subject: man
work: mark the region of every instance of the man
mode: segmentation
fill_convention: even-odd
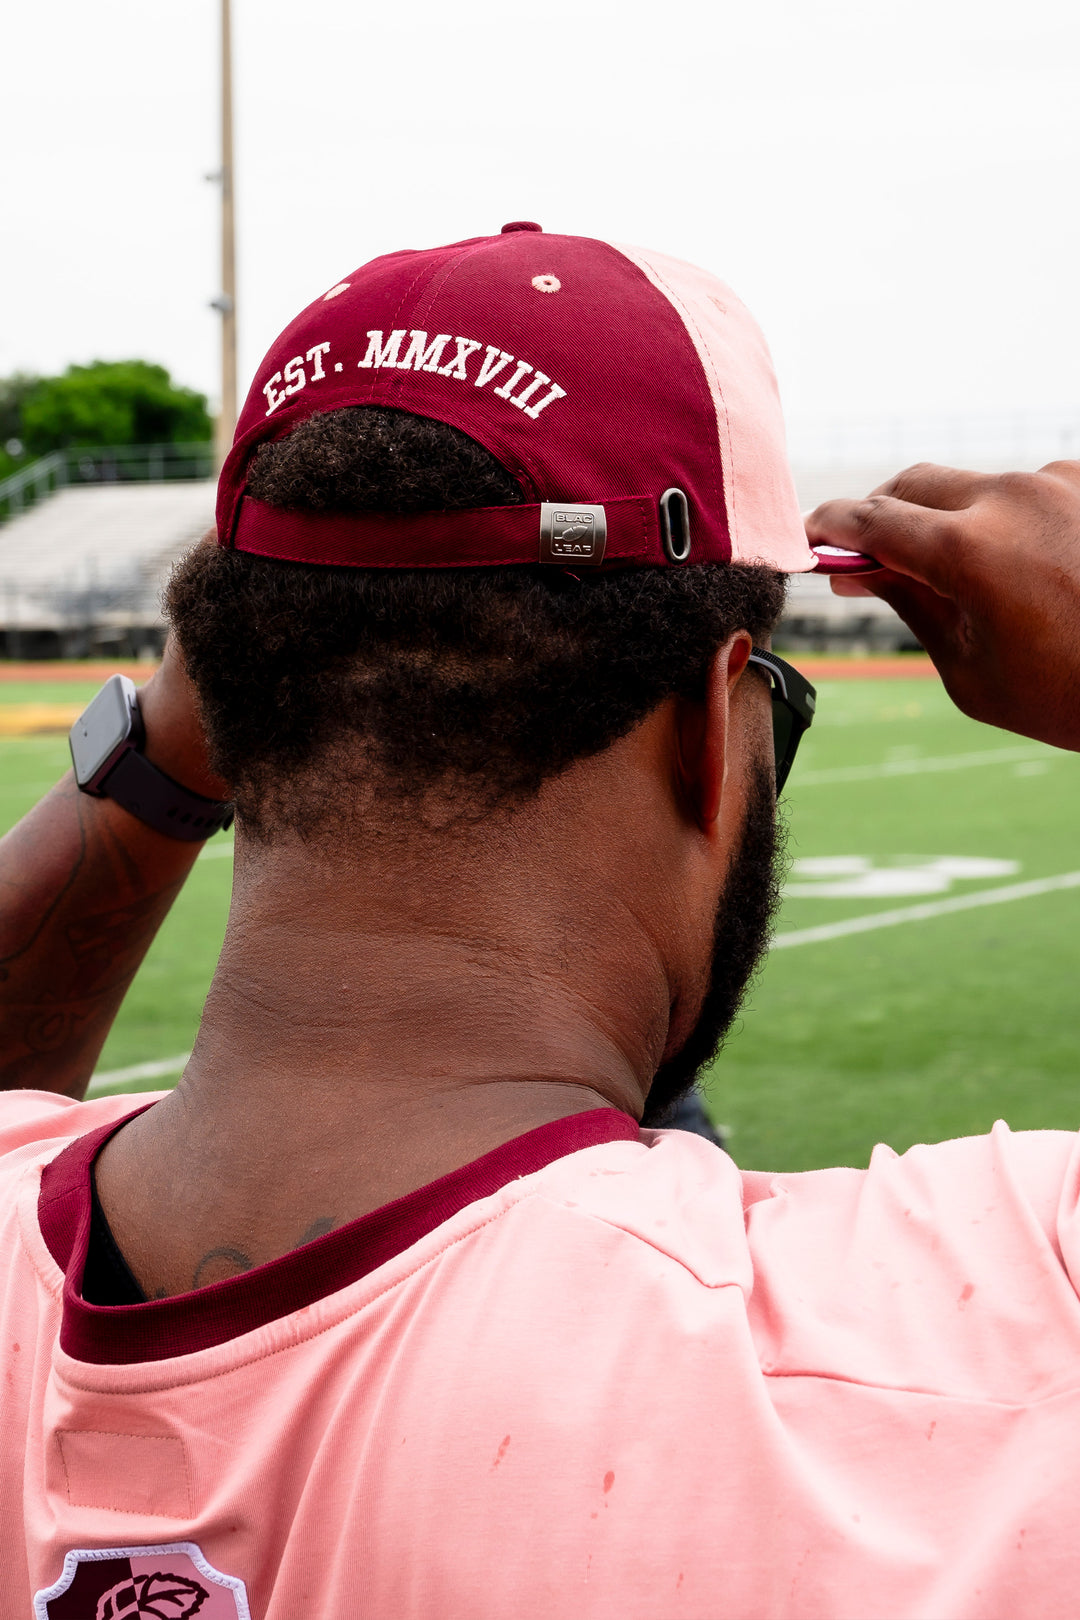
[[[814,565],[794,504],[768,359],[756,329],[730,291],[690,266],[517,223],[497,237],[379,260],[329,289],[285,331],[260,369],[222,477],[217,538],[184,561],[168,590],[174,642],[137,702],[113,684],[75,727],[69,777],[0,845],[7,1097],[0,1105],[5,1445],[0,1460],[1,1616],[469,1616],[1047,1616],[1071,1614],[1079,1330],[1075,1139],[1050,1133],[877,1154],[870,1170],[755,1176],[692,1135],[648,1129],[712,1057],[762,949],[774,896],[774,796],[812,711],[812,693],[763,647],[782,604],[782,574]],[[921,472],[893,495],[817,513],[810,537],[885,565],[863,577],[911,613],[963,704],[1074,747],[1079,636],[1054,630],[1076,608],[1080,477],[1054,469],[1020,485]],[[234,906],[194,1053],[175,1093],[77,1103],[124,990],[207,834],[227,820],[236,802]]]

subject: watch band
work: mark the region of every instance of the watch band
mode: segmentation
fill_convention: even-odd
[[[151,827],[172,838],[188,841],[202,841],[231,825],[234,818],[234,804],[206,798],[185,788],[155,766],[134,748],[128,747],[102,783],[99,791]]]

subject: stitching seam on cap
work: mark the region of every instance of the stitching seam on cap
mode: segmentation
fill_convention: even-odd
[[[702,373],[710,372],[715,380],[717,395],[723,402],[724,408],[723,432],[727,442],[719,447],[721,454],[721,487],[713,492],[726,510],[726,514],[733,556],[735,549],[735,535],[732,530],[737,529],[738,519],[735,509],[735,469],[731,448],[728,409],[722,386],[706,341],[693,315],[677,291],[671,286],[658,268],[646,259],[670,301],[682,314],[686,325],[696,336],[695,348],[701,363]],[[722,484],[725,463],[730,481],[732,498],[730,503],[725,500]],[[708,397],[707,402],[717,420],[717,428],[721,428],[714,397],[707,387],[708,377],[704,376]]]
[[[705,383],[709,410],[717,422],[721,480],[719,489],[714,486],[714,496],[726,519],[731,556],[735,557],[738,517],[735,507],[735,473],[731,442],[727,403],[717,370],[700,328],[681,296],[668,282],[658,267],[639,249],[626,250],[606,243],[641,269],[646,264],[650,273],[646,279],[654,277],[673,308],[696,338],[691,340],[700,364],[702,376],[699,380]],[[731,501],[726,500],[723,483],[725,469],[731,486]],[[716,396],[707,387],[709,374],[716,382]],[[716,406],[717,397],[723,403],[723,422]],[[631,257],[631,251],[640,255],[640,260]]]
[[[456,258],[450,260],[432,275],[423,304],[418,306],[416,313],[418,322],[423,315],[424,325],[436,297],[453,273],[472,256],[493,249],[503,238],[493,238],[475,243]],[[524,453],[520,451],[517,466],[511,466],[502,456],[485,445],[491,455],[520,483],[525,480],[531,492],[539,499],[542,483],[538,468],[531,465],[524,458]],[[458,429],[477,439],[475,428]]]
[[[413,315],[418,327],[426,324],[426,318],[437,295],[453,271],[486,244],[476,243],[453,256],[448,256],[444,264],[434,267],[427,274],[427,283],[417,301]],[[397,318],[406,303],[411,299],[414,287],[424,278],[422,274],[413,281],[399,304],[392,326],[396,328]],[[396,394],[404,389],[406,378],[398,369],[388,385],[390,393]],[[378,386],[380,374],[378,370],[372,377],[372,389]]]
[[[490,247],[491,243],[485,240],[473,244],[432,272],[422,303],[418,303],[417,316],[426,315],[430,310],[434,300],[453,272],[466,262],[470,257]]]
[[[425,267],[419,271],[402,294],[390,323],[390,330],[396,328],[398,319],[406,305],[410,302],[417,287],[422,286],[426,277],[429,282],[438,274],[438,267]],[[382,382],[382,368],[378,368],[373,371],[370,381],[371,398]],[[387,391],[392,394],[396,392],[399,384],[399,378],[395,375],[391,380]]]

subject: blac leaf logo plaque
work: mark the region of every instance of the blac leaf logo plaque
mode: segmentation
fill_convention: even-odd
[[[562,503],[540,503],[540,562],[560,565],[597,566],[603,561],[607,536],[606,514],[603,506]]]

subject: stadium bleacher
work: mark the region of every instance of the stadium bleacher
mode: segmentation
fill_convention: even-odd
[[[171,564],[213,524],[214,482],[185,474],[209,470],[209,461],[175,461],[198,447],[179,447],[165,481],[156,481],[151,456],[161,458],[163,451],[130,452],[140,460],[120,467],[120,480],[68,485],[38,496],[37,504],[0,522],[0,658],[135,656],[159,650],[164,638],[159,595]],[[891,651],[916,646],[909,631],[886,604],[870,598],[833,597],[826,579],[812,576],[793,577],[778,644],[794,651]],[[881,439],[844,445],[834,437],[833,444],[804,444],[805,461],[796,454],[795,477],[801,508],[807,511],[829,497],[864,495],[913,458],[911,445]],[[1003,442],[975,463],[985,466],[1038,465],[1058,448],[1047,431],[1037,445],[1015,436],[1010,450]],[[115,468],[80,462],[84,474],[107,479]],[[1075,451],[1075,445],[1057,433],[1062,449]],[[28,491],[34,467],[19,476]],[[971,465],[976,458],[939,456]],[[968,447],[951,443],[940,447],[948,451]],[[76,476],[75,463],[63,476]]]
[[[160,649],[163,632],[159,600],[162,584],[172,563],[213,524],[215,484],[210,480],[85,485],[61,489],[0,527],[0,654],[18,658],[87,656],[107,652],[133,656]]]
[[[0,527],[0,655],[14,658],[115,656],[135,656],[160,649],[163,633],[159,597],[169,566],[214,522],[213,480],[164,482],[96,484],[63,488]],[[784,631],[785,644],[810,651],[850,645],[858,650],[891,649],[908,644],[908,634],[891,610],[877,601],[852,601],[832,596],[825,579],[793,580]],[[853,471],[799,476],[799,491],[803,506],[817,504],[819,487],[831,494],[864,491],[877,481],[877,474]]]

